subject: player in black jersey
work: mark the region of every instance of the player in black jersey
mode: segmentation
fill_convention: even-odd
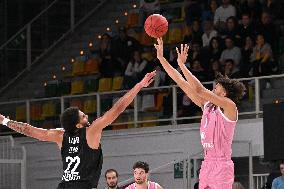
[[[137,94],[143,87],[147,87],[153,80],[153,77],[157,74],[154,70],[153,72],[147,73],[144,78],[122,97],[113,105],[113,107],[102,116],[98,118],[90,124],[88,121],[88,116],[86,115],[76,107],[71,107],[66,109],[61,116],[61,123],[64,129],[52,129],[48,130],[34,127],[26,123],[23,123],[10,120],[0,114],[0,123],[18,132],[30,137],[43,141],[48,141],[55,142],[61,150],[61,154],[63,163],[63,169],[62,182],[59,184],[58,189],[91,189],[97,187],[101,171],[103,160],[103,156],[100,142],[102,134],[102,130],[113,122],[126,108],[133,100]]]

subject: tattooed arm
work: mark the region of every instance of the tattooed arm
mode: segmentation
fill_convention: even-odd
[[[64,131],[63,130],[55,129],[48,130],[34,127],[26,123],[19,122],[11,120],[7,120],[9,121],[7,123],[3,123],[5,117],[4,116],[0,114],[0,124],[4,124],[9,128],[17,132],[30,137],[37,139],[41,141],[46,141],[55,142],[59,145],[61,145]]]

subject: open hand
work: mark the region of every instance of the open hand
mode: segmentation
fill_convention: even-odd
[[[5,117],[1,114],[0,115],[0,123],[1,125]]]
[[[157,53],[157,58],[159,59],[163,58],[163,42],[162,38],[157,38],[157,40],[158,44],[154,44],[155,49],[156,47]]]
[[[185,64],[185,63],[187,59],[189,47],[187,44],[181,44],[180,51],[179,50],[177,46],[176,48],[177,54],[178,56],[177,61],[179,65],[181,64]]]
[[[152,83],[153,79],[153,78],[156,74],[156,70],[154,71],[153,71],[149,73],[147,73],[143,79],[142,79],[140,83],[143,87],[147,87]]]

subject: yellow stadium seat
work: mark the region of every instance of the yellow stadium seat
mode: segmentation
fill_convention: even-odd
[[[53,102],[47,102],[43,104],[42,109],[42,114],[43,118],[55,117],[56,115],[56,104]]]
[[[85,71],[85,62],[81,61],[75,61],[72,66],[72,74],[73,76],[84,75]]]
[[[99,87],[98,91],[100,92],[104,92],[111,91],[112,89],[112,78],[101,78],[99,81]]]
[[[79,99],[72,99],[70,103],[70,107],[77,107],[81,110],[83,110],[83,104],[81,100]]]
[[[84,112],[88,114],[91,114],[96,112],[97,110],[97,101],[94,99],[89,99],[85,101],[84,102]]]
[[[100,64],[98,59],[94,58],[90,58],[89,61],[88,59],[85,65],[85,73],[88,74],[95,74],[99,72],[99,64]]]
[[[26,119],[26,107],[27,106],[24,105],[16,107],[16,120],[19,121],[25,121]]]
[[[84,82],[81,80],[74,80],[76,81],[72,81],[71,86],[71,94],[80,94],[84,92]]]
[[[113,79],[112,90],[121,90],[123,81],[123,77],[114,77]]]
[[[146,59],[148,61],[152,61],[153,60],[153,56],[152,52],[145,52],[141,54],[141,58],[144,59]]]
[[[31,108],[30,111],[30,116],[31,120],[38,121],[42,120],[42,105],[40,104],[32,104],[30,108]]]
[[[181,28],[173,28],[169,30],[169,43],[173,44],[182,42],[183,40],[183,32]]]
[[[153,122],[148,122],[142,123],[142,127],[152,127],[157,125],[157,122],[155,121],[151,121]],[[143,118],[143,121],[155,120],[159,119],[157,117],[153,116],[147,116]]]

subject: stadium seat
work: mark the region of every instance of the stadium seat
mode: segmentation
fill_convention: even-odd
[[[175,27],[177,28],[171,28],[169,31],[169,43],[174,44],[182,42],[183,38],[183,32],[181,28]]]
[[[71,107],[77,107],[81,110],[83,110],[84,107],[83,106],[82,100],[77,98],[78,99],[71,99],[70,106]]]
[[[151,122],[142,123],[142,126],[140,127],[152,127],[157,125],[157,122],[155,121]],[[157,117],[153,116],[147,116],[143,118],[143,121],[155,120],[159,119]]]
[[[30,116],[31,120],[35,121],[39,121],[42,120],[42,105],[38,103],[39,104],[31,104],[30,109]]]
[[[141,54],[141,58],[144,59],[146,59],[148,62],[153,60],[154,57],[153,56],[152,52],[145,52]]]
[[[112,89],[112,78],[101,78],[99,81],[99,87],[98,92],[104,92],[111,91]]]
[[[81,61],[75,61],[72,66],[72,74],[73,76],[77,76],[84,75],[85,71],[85,62]]]
[[[72,81],[71,86],[71,94],[82,94],[84,91],[84,82],[81,80],[74,80],[76,81]]]
[[[85,80],[84,86],[86,94],[87,93],[96,92],[98,89],[98,79],[89,79]]]
[[[96,112],[97,110],[97,101],[94,99],[87,99],[89,100],[85,100],[84,103],[84,112],[87,114],[92,114]]]
[[[139,13],[137,12],[132,12],[128,15],[127,20],[127,26],[129,27],[133,27],[138,26],[139,22]]]
[[[55,117],[57,115],[56,112],[56,104],[53,102],[47,102],[43,104],[42,109],[42,117],[45,118]]]
[[[98,59],[94,58],[90,58],[90,60],[89,58],[85,64],[85,74],[89,75],[90,74],[94,74],[99,73],[99,64],[100,64]]]
[[[58,88],[57,91],[58,95],[63,96],[63,95],[67,95],[71,93],[71,82],[67,81],[62,81],[58,84]]]
[[[16,109],[16,120],[19,121],[26,121],[26,106],[24,105],[20,105],[22,106],[17,106]]]
[[[117,76],[119,77],[115,77],[113,78],[112,89],[112,90],[116,91],[114,90],[121,90],[123,81],[123,77]]]

